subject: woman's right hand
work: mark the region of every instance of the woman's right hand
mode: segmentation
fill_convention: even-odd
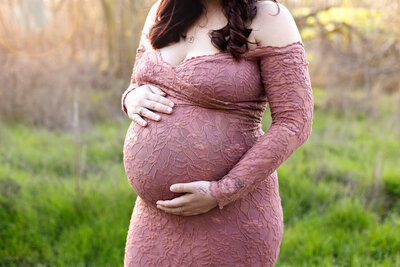
[[[168,99],[164,97],[167,94],[157,87],[149,84],[145,84],[136,88],[128,93],[125,99],[125,105],[127,112],[129,118],[133,121],[144,127],[147,126],[147,122],[140,116],[146,117],[155,121],[159,121],[161,118],[160,116],[149,110],[149,109],[169,114],[172,112],[172,108],[174,105],[174,103]]]

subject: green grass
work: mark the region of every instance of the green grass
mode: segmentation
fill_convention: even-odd
[[[74,143],[71,135],[67,133],[49,132],[43,129],[27,127],[20,124],[2,125],[0,133],[0,246],[0,266],[29,266],[33,265],[54,266],[120,266],[122,260],[128,226],[135,199],[135,195],[126,178],[122,162],[122,150],[125,126],[114,124],[100,124],[84,135],[87,140],[86,159],[80,158],[82,169],[78,190],[75,185],[74,156]]]
[[[0,266],[122,266],[125,243],[129,222],[135,199],[135,195],[128,182],[123,169],[122,152],[124,137],[129,124],[128,119],[121,123],[116,120],[99,124],[82,135],[84,145],[79,150],[80,175],[78,189],[75,180],[75,152],[73,135],[15,123],[0,126]],[[284,234],[277,266],[400,266],[400,125],[391,123],[394,112],[386,112],[373,116],[354,114],[342,115],[336,112],[323,110],[319,102],[323,97],[316,89],[315,94],[316,103],[312,134],[306,143],[293,154],[278,170],[281,196],[284,213]],[[266,114],[264,131],[268,124],[268,112]]]

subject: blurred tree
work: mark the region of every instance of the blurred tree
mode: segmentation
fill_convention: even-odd
[[[0,69],[1,94],[0,113],[3,117],[31,116],[33,122],[46,120],[46,124],[60,124],[71,117],[44,110],[44,106],[57,107],[64,101],[72,101],[74,88],[80,88],[88,94],[98,94],[92,99],[102,99],[98,95],[115,94],[108,99],[116,99],[123,89],[128,86],[141,30],[148,12],[155,0],[22,0],[15,0],[0,1]],[[400,91],[400,82],[398,78],[400,63],[400,0],[364,1],[354,0],[284,0],[280,1],[292,12],[306,45],[313,85],[328,91],[339,88],[343,91],[362,90],[366,98],[371,98],[372,94],[395,93]],[[38,109],[43,113],[34,112],[33,102],[23,97],[29,94],[38,96]],[[93,108],[87,107],[87,110],[80,108],[81,114],[90,114]],[[98,116],[91,113],[92,120]],[[119,112],[115,106],[115,113]]]

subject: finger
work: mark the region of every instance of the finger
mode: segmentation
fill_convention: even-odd
[[[134,113],[136,113],[142,117],[146,117],[150,116],[148,114],[150,111],[146,108],[142,106],[137,106],[134,111],[136,112]]]
[[[147,122],[141,118],[138,114],[134,113],[131,115],[130,116],[130,117],[132,120],[133,121],[140,125],[144,127],[147,126]]]
[[[156,114],[153,112],[149,110],[145,109],[146,110],[142,111],[143,117],[146,117],[155,121],[158,121],[162,118],[157,114]],[[144,106],[148,107],[148,105],[144,104]]]
[[[167,106],[172,107],[174,106],[174,103],[170,100],[169,99],[159,95],[155,94],[149,94],[147,98],[150,100],[152,100],[158,102]]]
[[[193,192],[194,189],[195,191],[194,185],[193,187],[192,183],[178,183],[170,186],[170,191],[175,192]]]
[[[177,197],[171,200],[159,200],[155,203],[158,205],[160,205],[164,207],[175,208],[183,206],[187,204],[190,200],[189,198],[188,200],[188,195],[183,195],[178,197]]]
[[[170,113],[172,112],[172,108],[157,102],[148,100],[144,100],[143,106],[152,110],[166,113]]]
[[[152,92],[157,94],[160,95],[166,95],[166,93],[162,91],[162,90],[155,86],[149,84],[148,86],[149,86]]]
[[[171,213],[176,215],[180,215],[187,216],[189,214],[186,210],[185,208],[181,207],[176,208],[160,207],[160,209],[164,210],[166,212]]]
[[[143,117],[146,117],[157,121],[162,118],[161,117],[153,112],[147,109],[145,104],[143,104],[144,106],[137,107],[137,113]],[[145,101],[147,101],[146,99]]]

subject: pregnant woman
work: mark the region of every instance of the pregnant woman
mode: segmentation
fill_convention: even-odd
[[[283,230],[283,216],[276,169],[307,140],[311,132],[313,112],[313,96],[304,46],[294,19],[286,7],[273,1],[239,0],[159,0],[151,7],[142,31],[130,85],[121,96],[121,108],[132,121],[126,135],[123,151],[124,167],[130,183],[137,194],[126,242],[124,266],[273,266],[278,258]],[[273,122],[265,133],[261,127],[261,120],[268,104]],[[173,111],[166,110],[171,103]]]

